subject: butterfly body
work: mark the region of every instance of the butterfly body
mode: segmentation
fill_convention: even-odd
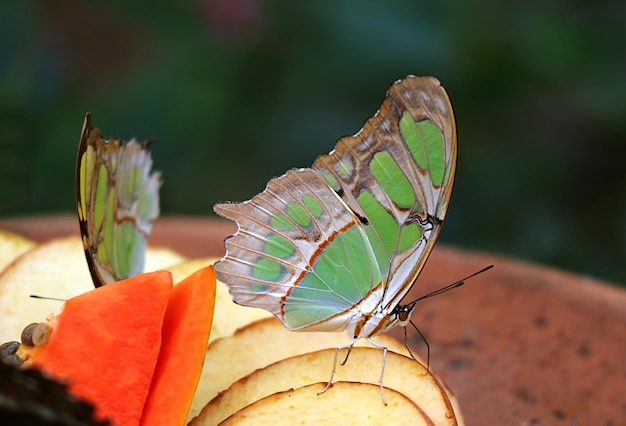
[[[264,191],[246,202],[218,204],[214,208],[218,214],[238,222],[238,232],[226,240],[227,255],[215,265],[217,277],[228,285],[235,301],[243,305],[259,307],[269,310],[290,329],[301,331],[346,331],[353,338],[371,338],[406,320],[399,317],[401,300],[411,288],[432,249],[445,217],[454,179],[456,156],[456,132],[451,105],[444,90],[435,78],[410,76],[393,84],[376,115],[368,120],[360,132],[340,139],[332,153],[318,157],[310,169],[296,169],[270,181]]]
[[[134,139],[129,142],[113,139],[105,140],[98,129],[92,127],[90,113],[85,118],[78,149],[76,175],[76,193],[78,214],[83,244],[89,268],[96,287],[136,275],[143,270],[147,241],[159,212],[159,200],[160,174],[151,172],[152,162],[148,143],[139,143]]]

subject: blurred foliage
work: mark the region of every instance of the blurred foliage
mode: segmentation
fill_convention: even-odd
[[[626,282],[626,174],[622,165],[626,132],[626,3],[620,1],[531,0],[526,2],[389,0],[385,2],[256,0],[155,1],[151,2],[52,0],[26,2],[10,0],[0,4],[0,216],[73,211],[75,154],[85,111],[92,111],[95,125],[107,136],[156,140],[153,149],[156,167],[163,172],[162,214],[212,215],[212,205],[219,200],[245,200],[263,189],[266,181],[290,168],[309,166],[317,155],[329,151],[340,136],[356,132],[376,110],[389,84],[407,74],[435,75],[443,82],[454,104],[459,130],[459,162],[455,191],[441,240],[452,244],[527,258],[620,282]]]

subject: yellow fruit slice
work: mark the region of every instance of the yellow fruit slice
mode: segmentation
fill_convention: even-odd
[[[251,403],[274,393],[315,383],[329,381],[336,349],[324,349],[319,351],[299,355],[284,359],[255,372],[233,383],[228,390],[221,393],[204,408],[199,417],[192,422],[193,426],[215,425]],[[424,411],[437,425],[453,425],[457,424],[446,392],[435,377],[427,372],[424,366],[410,358],[388,351],[385,364],[383,385],[405,395]],[[338,363],[333,380],[368,383],[378,385],[382,364],[383,351],[376,348],[357,347],[353,349],[348,360],[343,366]],[[342,361],[346,352],[342,350],[337,358]],[[332,394],[336,388],[332,387],[326,392]],[[382,400],[379,387],[378,403]]]
[[[236,425],[287,425],[306,424],[317,425],[321,424],[338,425],[429,425],[433,424],[415,404],[403,395],[391,389],[385,389],[387,405],[382,404],[379,386],[370,384],[343,382],[336,382],[331,391],[318,395],[317,393],[325,387],[325,383],[318,383],[270,395],[239,411],[222,423],[223,426]]]
[[[326,348],[334,348],[344,345],[350,341],[346,333],[314,332],[295,332],[287,330],[276,318],[270,317],[250,324],[230,336],[215,340],[209,345],[202,374],[188,419],[199,414],[203,407],[221,391],[225,390],[234,382],[252,372],[287,357]],[[406,348],[396,340],[388,336],[383,335],[376,338],[377,342],[399,353],[406,353]],[[371,346],[368,342],[362,339],[357,342],[357,346]],[[219,316],[219,305],[214,315]],[[331,364],[327,371],[329,377]]]
[[[0,230],[0,273],[18,257],[32,248],[37,244],[35,242],[15,234],[6,231]]]

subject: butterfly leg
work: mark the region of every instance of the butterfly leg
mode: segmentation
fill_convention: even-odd
[[[417,361],[417,360],[410,348],[408,342],[408,336],[406,328],[406,327],[407,326],[403,327],[404,337],[404,344],[410,356],[413,360]]]
[[[430,346],[428,341],[423,334],[415,324],[411,320],[410,323],[420,336],[426,345],[427,351],[427,366],[425,375],[429,373],[430,355]],[[405,346],[409,353],[412,358],[417,362],[419,362],[413,354],[409,347],[406,326],[404,328]]]
[[[333,366],[330,377],[325,388],[316,394],[319,395],[325,393],[332,385],[334,375],[336,371],[337,361],[338,355],[340,350],[344,349],[348,349],[348,353],[342,363],[341,361],[339,365],[344,365],[352,348],[358,339],[359,338],[354,338],[351,342],[345,345],[337,347],[334,356],[333,362]]]
[[[388,348],[384,346],[379,344],[372,339],[367,337],[368,342],[377,348],[382,349],[383,351],[383,355],[382,362],[381,371],[379,379],[379,384],[381,392],[381,397],[384,405],[387,405],[385,398],[384,392],[383,379],[386,362],[386,358],[388,350]]]
[[[340,361],[340,365],[345,365],[348,360],[348,358],[350,354],[354,344],[357,341],[355,340],[346,348],[348,349],[345,358],[344,357],[343,361]],[[337,349],[339,349],[338,347]]]

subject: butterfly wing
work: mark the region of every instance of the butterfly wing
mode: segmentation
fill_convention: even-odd
[[[116,139],[104,140],[99,130],[92,127],[90,113],[85,118],[78,151],[76,175],[76,191],[78,215],[83,244],[89,268],[96,287],[133,276],[143,271],[147,242],[154,222],[159,214],[159,188],[161,183],[159,173],[151,173],[152,162],[148,143],[139,144],[134,139],[127,143]]]
[[[438,237],[449,203],[454,179],[457,153],[456,128],[451,104],[445,91],[436,78],[408,76],[392,85],[377,114],[366,122],[362,130],[357,135],[341,138],[331,154],[320,156],[312,167],[321,172],[327,181],[356,215],[370,225],[366,227],[382,275],[386,275],[383,306],[394,308],[407,293],[422,269]]]
[[[216,213],[238,222],[238,232],[226,240],[227,254],[215,267],[218,278],[228,285],[235,301],[240,304],[264,308],[273,313],[290,329],[339,330],[346,328],[354,309],[370,313],[382,303],[393,308],[412,285],[433,246],[443,220],[451,192],[456,154],[456,135],[450,102],[438,81],[432,78],[408,77],[392,85],[378,113],[366,122],[363,129],[354,136],[342,138],[332,153],[318,157],[311,169],[293,170],[269,182],[264,192],[244,203],[218,204],[215,208]]]
[[[310,169],[292,170],[269,182],[264,192],[243,203],[216,204],[215,211],[221,215],[236,221],[239,227],[238,233],[226,240],[227,255],[214,266],[220,280],[227,283],[235,301],[243,305],[268,309],[290,329],[301,329],[339,315],[358,303],[380,279],[376,269],[374,254],[368,251],[367,239],[359,222],[335,191],[330,188],[320,174]],[[341,325],[334,324],[320,329],[342,329]],[[357,262],[365,265],[366,269],[355,268]]]
[[[33,367],[23,369],[0,361],[0,421],[6,425],[64,425],[105,426],[110,425],[109,421],[95,419],[95,409],[92,403],[79,399],[70,393],[67,384],[52,378],[43,371]]]

